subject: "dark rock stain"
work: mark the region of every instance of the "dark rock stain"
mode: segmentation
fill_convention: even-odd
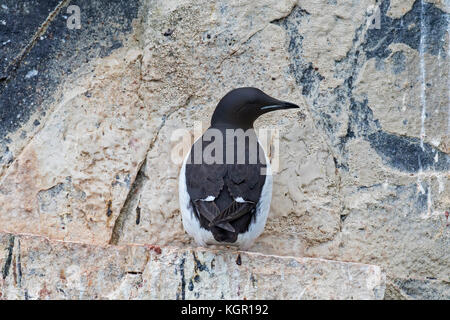
[[[422,183],[422,187],[424,190],[424,192],[416,192],[416,194],[411,193],[410,197],[414,202],[414,210],[418,212],[426,212],[428,207],[428,188],[430,188],[430,186],[423,182]],[[413,186],[410,188],[413,189]]]
[[[42,24],[61,1],[52,0],[44,1],[29,0],[27,4],[12,0],[6,0],[1,3],[8,6],[9,11],[0,10],[0,20],[4,20],[6,24],[0,33],[0,44],[12,40],[0,50],[0,80],[0,113],[0,154],[3,154],[7,143],[7,135],[19,129],[35,113],[38,117],[35,127],[42,122],[47,107],[55,102],[51,97],[67,75],[93,59],[109,55],[112,51],[122,46],[121,35],[131,32],[132,22],[137,16],[140,1],[135,0],[129,1],[122,0],[100,1],[79,0],[76,4],[81,8],[81,22],[82,28],[78,30],[71,30],[66,27],[67,20],[62,16],[68,16],[66,7],[62,7],[49,23],[42,37],[38,37],[27,53],[16,64],[15,60],[23,49],[27,47]],[[31,77],[26,75],[33,70],[37,71],[36,75]],[[8,66],[4,61],[14,62]]]
[[[371,145],[387,164],[401,171],[410,172],[417,172],[421,170],[448,171],[450,168],[450,156],[442,152],[426,143],[423,144],[423,151],[420,143],[420,139],[411,137],[402,137],[379,130],[367,136],[367,138]],[[438,156],[438,160],[436,163],[435,159],[436,153]]]
[[[448,300],[449,298],[448,290],[446,290],[449,284],[444,281],[442,282],[433,279],[394,279],[394,284],[407,295],[413,299],[418,300]]]
[[[302,74],[299,80],[298,80],[302,85],[302,94],[305,95],[309,95],[314,88],[314,85],[318,87],[318,83],[325,78],[316,71],[319,69],[313,67],[311,63],[309,63],[306,69],[304,69]],[[311,80],[314,79],[314,81]]]
[[[373,28],[368,30],[366,40],[362,45],[368,59],[372,58],[383,59],[389,56],[391,52],[388,48],[391,43],[403,43],[414,49],[419,50],[421,34],[424,34],[423,41],[424,51],[433,55],[446,55],[445,38],[447,33],[448,19],[448,15],[438,8],[433,4],[420,0],[416,0],[411,10],[401,17],[394,20],[387,15],[390,5],[390,0],[380,2],[380,29]],[[423,7],[423,13],[421,12]]]
[[[177,292],[176,296],[176,300],[185,300],[186,285],[185,272],[184,268],[186,259],[184,258],[182,258],[180,263],[179,268],[181,279],[180,292]]]
[[[359,136],[365,137],[373,130],[379,127],[378,121],[373,118],[373,111],[369,108],[367,98],[362,101],[357,101],[353,98],[350,98],[349,117],[349,122],[348,126],[347,137],[351,138]]]
[[[301,19],[306,18],[310,15],[307,11],[302,9],[298,6],[296,6],[288,17],[273,21],[272,23],[283,26],[288,31],[290,38],[288,49],[291,59],[290,71],[294,76],[297,84],[302,85],[302,94],[308,96],[317,91],[320,83],[324,78],[312,64],[313,63],[305,61],[302,55],[303,54],[302,43],[304,38],[298,31],[298,25]]]
[[[136,225],[139,225],[141,217],[141,209],[138,205],[136,208]]]
[[[172,35],[174,31],[173,29],[168,29],[162,34],[167,37]]]
[[[112,212],[111,206],[112,204],[112,200],[108,200],[107,205],[107,209],[106,214],[109,218],[111,216]]]
[[[206,264],[202,263],[201,262],[197,257],[195,253],[196,252],[192,252],[194,261],[194,270],[197,274],[198,271],[209,271],[209,270]]]
[[[428,190],[431,186],[424,181],[421,182],[423,192],[417,192],[417,183],[413,183],[408,185],[394,185],[390,184],[389,189],[394,191],[382,199],[383,201],[373,205],[369,205],[367,209],[375,211],[382,209],[383,210],[390,210],[394,207],[395,208],[398,204],[399,199],[407,199],[411,205],[408,211],[411,216],[416,216],[418,217],[428,210]],[[358,190],[362,190],[370,188],[382,188],[382,184],[376,184],[372,186],[363,187],[359,187]],[[400,210],[403,208],[399,208],[395,210]]]
[[[20,239],[18,239],[17,256],[17,265],[16,263],[17,268],[18,282],[18,286],[21,287],[22,285],[22,279],[23,275],[22,270],[21,253],[20,243]]]
[[[399,74],[405,70],[406,57],[405,56],[403,52],[404,51],[397,51],[391,56],[393,63],[392,68],[392,72],[395,74]]]
[[[250,275],[250,280],[252,284],[253,288],[256,288],[257,282],[256,278],[254,276],[252,272]]]
[[[17,257],[13,256],[12,262],[13,268],[12,267],[13,274],[13,278],[14,284],[16,287],[18,283],[18,279],[16,266],[17,262],[16,263],[16,258]]]
[[[391,134],[384,132],[378,120],[374,118],[373,113],[366,99],[358,102],[353,95],[354,83],[363,62],[367,59],[376,58],[379,66],[383,64],[383,60],[392,54],[393,66],[392,71],[397,74],[405,70],[405,58],[404,53],[400,51],[393,54],[387,48],[392,43],[405,43],[415,50],[419,50],[421,30],[423,34],[424,51],[434,55],[446,55],[445,40],[448,24],[448,15],[431,3],[423,2],[417,0],[411,10],[402,17],[395,19],[389,18],[386,14],[390,5],[390,1],[383,1],[380,5],[381,20],[379,29],[369,29],[360,47],[356,46],[365,28],[365,23],[357,28],[353,42],[353,47],[349,51],[344,59],[336,62],[337,76],[344,77],[344,83],[330,92],[319,92],[318,87],[323,78],[313,66],[311,62],[306,61],[302,56],[302,46],[301,23],[303,19],[309,19],[309,14],[298,6],[293,10],[289,16],[274,22],[285,28],[290,38],[289,43],[289,51],[292,63],[291,71],[295,78],[298,85],[302,87],[303,94],[309,99],[315,121],[327,134],[332,144],[339,152],[335,162],[336,168],[345,170],[349,168],[346,162],[346,143],[355,138],[362,138],[369,142],[371,146],[383,160],[386,165],[404,172],[416,172],[427,169],[445,171],[450,169],[450,157],[431,145],[424,142],[422,150],[419,139]],[[337,133],[343,125],[335,120],[344,109],[348,110],[348,124],[346,134],[338,138]],[[434,163],[434,157],[438,153],[438,161]]]
[[[11,265],[13,252],[15,238],[12,234],[9,239],[9,245],[7,249],[7,253],[4,266],[3,265],[2,274],[3,279],[7,279],[6,278],[9,274]]]
[[[241,259],[241,255],[239,253],[236,259],[236,264],[240,266],[242,263]]]

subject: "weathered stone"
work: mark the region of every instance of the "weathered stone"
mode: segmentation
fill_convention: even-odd
[[[99,64],[93,64],[84,70],[80,78],[71,82],[63,101],[58,105],[47,120],[47,125],[37,134],[11,166],[3,178],[0,188],[0,197],[2,222],[0,230],[41,234],[55,239],[74,240],[98,243],[108,243],[115,220],[119,213],[139,166],[143,161],[150,144],[153,121],[139,97],[140,54],[132,50],[123,50],[116,56],[105,59]]]
[[[38,41],[23,61],[30,60],[30,69],[25,62],[10,81],[0,99],[6,99],[2,111],[9,120],[26,113],[27,124],[16,120],[2,131],[5,136],[0,163],[0,231],[42,235],[54,239],[104,245],[150,244],[187,248],[195,246],[182,227],[176,190],[180,164],[171,161],[177,141],[171,141],[173,133],[180,128],[192,129],[197,121],[206,128],[217,101],[230,89],[241,86],[257,86],[273,96],[299,103],[300,111],[264,115],[256,124],[256,128],[276,128],[280,130],[279,171],[275,174],[272,206],[265,231],[250,250],[264,254],[316,257],[380,265],[394,279],[404,279],[405,283],[392,285],[389,290],[405,298],[445,297],[449,279],[450,243],[448,213],[450,206],[450,137],[448,132],[449,8],[443,1],[383,1],[379,4],[380,28],[369,28],[370,8],[377,3],[371,0],[357,1],[225,1],[187,0],[121,2],[124,13],[108,15],[107,25],[119,25],[119,29],[98,27],[98,21],[69,32],[77,39],[63,48],[57,46],[50,52],[39,49],[45,42]],[[21,80],[30,71],[44,67],[35,59],[41,55],[45,61],[54,61],[38,100],[32,92],[37,85],[24,81],[31,91],[23,90]],[[65,39],[64,9],[51,21],[45,40],[56,27],[57,39]],[[79,4],[82,15],[103,9],[86,1]],[[86,39],[84,49],[73,55],[82,59],[70,59],[73,48]],[[59,51],[69,63],[52,60]],[[267,149],[273,161],[277,160],[272,153],[275,147],[272,142]],[[98,43],[92,35],[105,30]],[[16,103],[15,93],[26,102]],[[120,16],[127,17],[123,23],[116,23]]]
[[[450,300],[450,286],[448,281],[441,281],[434,279],[406,279],[396,278],[398,279],[389,280],[386,285],[385,298],[387,300],[409,300],[413,299],[422,300]]]
[[[183,249],[172,247],[158,247],[138,245],[116,246],[97,246],[66,242],[50,241],[41,237],[17,236],[10,234],[0,234],[0,264],[2,271],[0,282],[0,299],[380,299],[384,298],[385,276],[377,266],[354,263],[331,261],[322,259],[269,256],[260,254],[227,250]]]
[[[83,0],[75,2],[80,9],[81,29],[71,29],[67,28],[68,7],[71,3],[67,0],[33,1],[24,2],[9,0],[2,2],[0,9],[0,132],[0,176],[13,159],[19,156],[24,148],[41,128],[57,104],[67,97],[61,97],[61,91],[64,82],[70,82],[69,75],[87,63],[100,57],[106,57],[114,50],[137,39],[127,36],[131,31],[133,19],[137,18],[139,1],[112,0],[108,2]],[[64,92],[66,96],[71,94]]]

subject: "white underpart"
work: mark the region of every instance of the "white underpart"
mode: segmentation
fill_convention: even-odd
[[[265,156],[267,166],[265,182],[261,194],[260,199],[256,206],[256,212],[250,224],[247,232],[238,235],[236,242],[230,243],[219,242],[215,240],[213,234],[209,231],[201,227],[199,222],[194,213],[189,194],[187,190],[186,179],[186,164],[190,151],[185,158],[182,165],[179,178],[179,201],[183,225],[186,232],[194,238],[196,243],[201,246],[222,244],[237,246],[242,249],[248,249],[263,231],[266,223],[269,211],[272,194],[272,172],[269,159]],[[235,202],[247,202],[242,197],[236,197]],[[209,196],[202,201],[213,201],[214,199],[210,200],[214,196]]]
[[[245,203],[246,202],[242,197],[238,197],[234,199],[236,202],[241,203]]]
[[[238,235],[236,243],[241,249],[248,249],[260,235],[264,230],[270,208],[270,206],[272,195],[272,189],[273,179],[272,172],[269,159],[267,157],[264,152],[267,166],[265,182],[261,194],[260,199],[256,206],[256,211],[255,216],[251,223],[250,223],[248,231],[244,233]]]
[[[210,202],[215,200],[215,197],[210,195],[211,196],[206,197],[208,198],[202,199],[200,200],[203,201]]]

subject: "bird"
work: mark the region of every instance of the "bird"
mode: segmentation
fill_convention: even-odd
[[[272,195],[272,173],[269,161],[257,138],[253,125],[256,119],[266,113],[279,110],[299,108],[296,104],[276,99],[254,87],[243,87],[231,90],[219,101],[211,117],[210,127],[195,141],[183,161],[179,177],[179,202],[183,227],[199,246],[220,245],[236,246],[240,249],[249,249],[264,229],[269,211]]]

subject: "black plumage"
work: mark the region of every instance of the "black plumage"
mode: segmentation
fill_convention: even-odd
[[[266,177],[260,173],[266,166],[264,153],[256,138],[255,132],[251,128],[249,134],[255,137],[245,140],[245,164],[238,164],[237,138],[232,146],[235,150],[233,163],[226,164],[226,147],[232,147],[224,142],[221,146],[223,151],[222,164],[206,164],[202,155],[201,164],[195,164],[196,150],[202,151],[214,141],[206,141],[201,137],[195,144],[202,144],[202,149],[198,148],[194,145],[186,165],[186,179],[187,189],[201,227],[211,231],[217,241],[226,242],[234,242],[239,234],[247,231],[251,220],[254,214]],[[257,162],[250,165],[250,150],[257,150]],[[226,128],[220,127],[216,129],[226,136]],[[203,201],[211,196],[215,197],[215,201]],[[236,197],[247,201],[242,203],[235,201]],[[257,144],[256,148],[250,144]]]
[[[193,145],[187,160],[185,174],[187,190],[195,216],[198,220],[200,227],[211,232],[216,241],[231,243],[235,242],[240,234],[247,232],[252,222],[258,213],[258,204],[266,179],[266,159],[263,150],[258,142],[253,126],[254,121],[263,114],[271,111],[283,109],[298,108],[295,104],[275,99],[256,88],[240,88],[231,91],[222,98],[215,110],[211,120],[211,126]],[[211,162],[204,150],[214,151],[210,154],[215,161]]]

